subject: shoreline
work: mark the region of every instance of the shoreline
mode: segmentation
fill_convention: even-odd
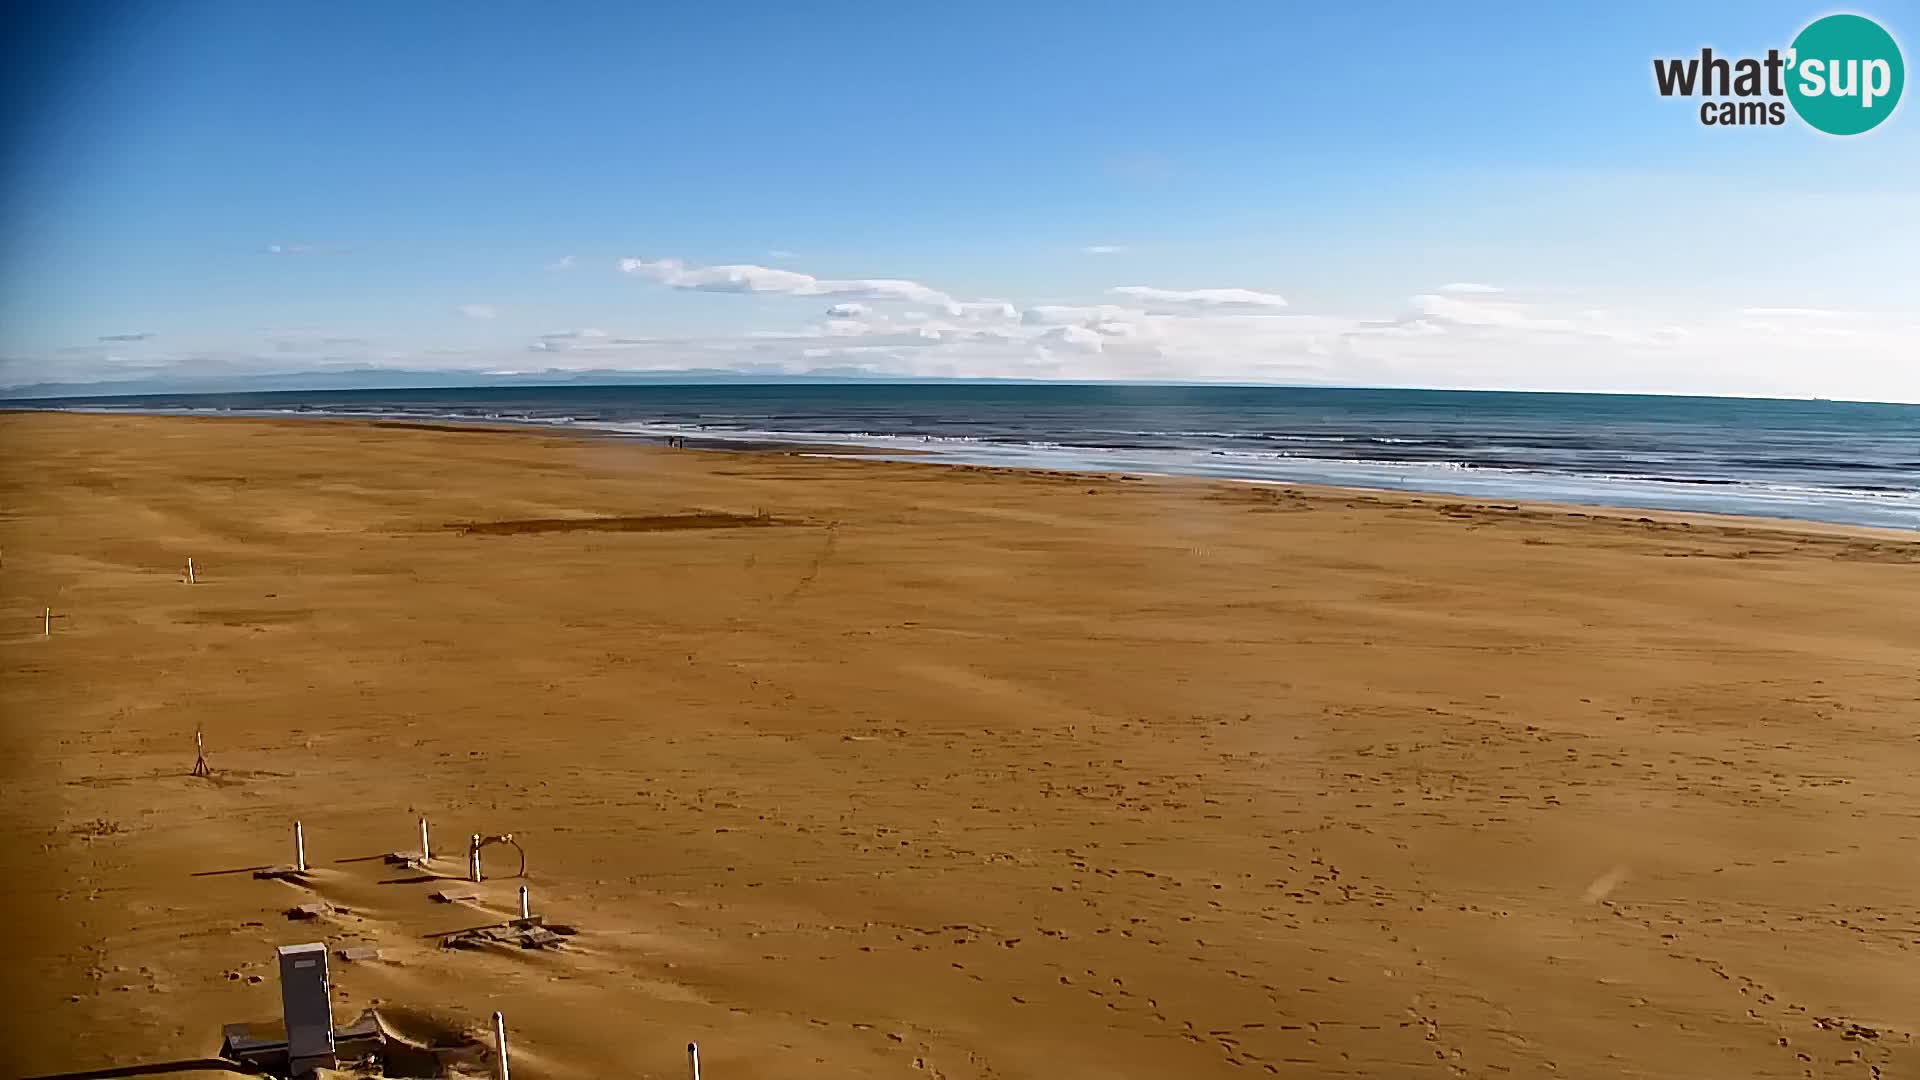
[[[1365,497],[1396,505],[1524,512],[1639,524],[1650,523],[1749,531],[1763,529],[1782,535],[1817,535],[1897,541],[1920,547],[1920,530],[1800,518],[1533,499],[1498,499],[1436,491],[1350,486],[1288,480],[1209,476],[1181,473],[976,463],[941,459],[938,454],[841,443],[748,438],[689,437],[683,450],[787,456],[833,460],[927,466],[1049,476],[1090,476],[1171,483],[1296,490],[1332,498]],[[536,421],[387,419],[329,414],[201,413],[107,409],[6,409],[0,415],[69,415],[287,424],[329,423],[386,429],[543,436],[667,449],[667,436],[613,431],[576,424]]]

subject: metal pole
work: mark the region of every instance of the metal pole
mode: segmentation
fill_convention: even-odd
[[[503,1014],[497,1011],[493,1014],[493,1018],[497,1064],[497,1080],[510,1080],[509,1068],[508,1047]]]
[[[530,896],[528,886],[524,885],[519,886],[520,909],[520,916],[522,920],[526,920],[530,918]]]
[[[699,1048],[696,1042],[690,1042],[687,1047],[690,1067],[690,1074],[691,1080],[700,1080]]]
[[[188,557],[187,562],[187,569],[189,584],[194,584],[196,580],[192,557]]]
[[[307,871],[307,865],[304,844],[304,834],[302,822],[296,820],[294,827],[295,846],[296,850],[295,871],[303,873]]]
[[[470,880],[476,883],[482,881],[480,851],[480,834],[473,834],[470,842],[469,865]]]
[[[423,862],[431,859],[429,843],[429,826],[427,817],[423,816],[419,819],[420,849],[420,854]]]
[[[51,609],[49,607],[45,609],[43,616],[43,636],[50,636],[50,631]]]

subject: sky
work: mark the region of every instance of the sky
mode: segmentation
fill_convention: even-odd
[[[1831,9],[1802,3],[1160,3],[814,4],[76,3],[15,8],[0,93],[0,386],[387,369],[444,373],[726,370],[771,375],[1211,381],[1801,396],[1920,402],[1920,106],[1908,103],[1869,135],[1827,137],[1790,118],[1784,127],[1704,128],[1695,101],[1659,98],[1650,71],[1654,57],[1764,54]],[[1920,6],[1906,0],[1863,7],[1915,56]]]

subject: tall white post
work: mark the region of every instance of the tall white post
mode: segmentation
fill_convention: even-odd
[[[476,883],[482,881],[480,850],[480,834],[473,834],[470,842],[469,865],[470,880]]]
[[[196,582],[194,566],[192,557],[188,557],[187,562],[187,572],[189,584],[193,584]]]
[[[690,1042],[687,1047],[689,1060],[691,1080],[700,1080],[699,1048],[696,1042]]]
[[[522,884],[519,889],[520,909],[520,919],[525,920],[530,919],[530,895],[528,886]]]
[[[51,609],[49,607],[45,609],[43,616],[43,636],[50,636],[50,631]]]
[[[429,826],[427,817],[423,816],[419,819],[420,855],[423,862],[430,860],[431,856],[429,842]]]
[[[296,820],[294,827],[295,846],[296,850],[295,871],[303,873],[307,871],[307,865],[304,844],[304,834],[302,822]]]
[[[503,1014],[497,1011],[493,1015],[495,1046],[497,1061],[497,1080],[510,1080],[507,1038]]]

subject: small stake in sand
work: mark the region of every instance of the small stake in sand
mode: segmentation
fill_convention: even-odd
[[[470,845],[469,862],[469,870],[470,880],[477,883],[482,880],[480,848],[481,834],[473,834]]]
[[[211,777],[211,770],[204,753],[203,733],[200,727],[196,726],[195,736],[196,750],[196,762],[193,768],[192,775],[196,777]]]
[[[192,558],[188,557],[186,565],[187,580],[189,584],[196,584],[195,572]]]
[[[520,920],[525,921],[531,919],[530,904],[530,895],[528,887],[524,884],[519,887],[520,911]]]
[[[51,615],[51,607],[45,609],[43,616],[43,637],[50,637]]]
[[[691,1080],[700,1080],[699,1050],[696,1042],[690,1042],[687,1047],[690,1069]]]
[[[395,851],[387,854],[384,859],[388,864],[412,868],[425,868],[431,859],[429,824],[428,817],[422,816],[418,819],[419,845],[418,851]]]
[[[507,1040],[503,1014],[496,1011],[493,1015],[495,1046],[497,1061],[497,1080],[510,1080]]]
[[[294,863],[256,869],[253,876],[258,879],[283,880],[305,880],[309,869],[306,857],[304,838],[304,828],[301,821],[296,820],[293,825],[294,841]]]

